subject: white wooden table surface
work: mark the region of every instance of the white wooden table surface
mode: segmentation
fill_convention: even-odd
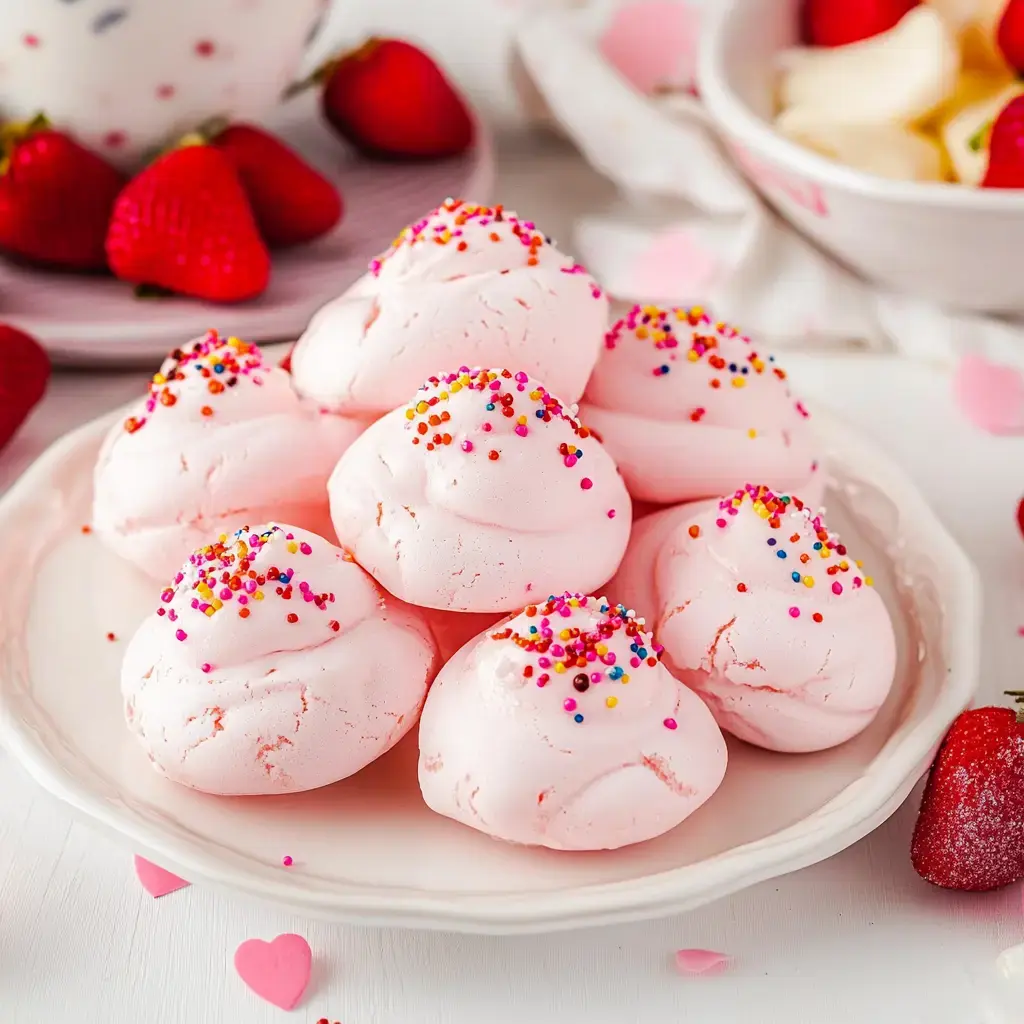
[[[826,863],[754,888],[683,917],[627,927],[532,938],[498,939],[351,928],[309,921],[220,892],[196,886],[154,902],[135,882],[129,850],[95,833],[29,782],[8,756],[0,752],[0,1024],[103,1024],[143,1021],[159,1024],[314,1024],[322,1017],[349,1024],[517,1024],[526,1021],[595,1024],[725,1022],[863,1024],[982,1024],[1024,1021],[1024,994],[997,988],[991,980],[993,959],[1002,948],[1024,941],[1020,887],[983,895],[956,895],[929,888],[911,870],[907,851],[918,795],[872,836]],[[1024,490],[1024,439],[998,441],[967,429],[950,405],[948,379],[935,370],[870,357],[788,356],[795,386],[820,397],[887,447],[908,469],[983,572],[986,588],[984,699],[1023,679],[1024,541],[1016,532],[1012,511]],[[609,199],[609,190],[560,148],[516,148],[505,153],[500,197],[566,239],[572,215]],[[47,398],[0,460],[0,491],[56,436],[138,393],[142,374],[58,374]],[[232,972],[231,957],[240,941],[286,931],[304,934],[315,952],[313,982],[301,1007],[289,1015],[255,999]],[[717,978],[681,978],[671,971],[672,952],[678,947],[708,947],[733,954],[734,969]]]

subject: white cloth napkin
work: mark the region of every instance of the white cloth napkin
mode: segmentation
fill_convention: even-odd
[[[1024,432],[1024,324],[944,311],[920,299],[880,291],[833,262],[772,213],[723,150],[699,98],[686,92],[692,85],[701,12],[715,0],[646,0],[624,3],[569,1],[574,9],[532,9],[515,30],[516,56],[555,120],[592,165],[617,185],[622,196],[614,208],[580,219],[574,232],[577,254],[617,300],[681,305],[702,304],[777,348],[827,345],[887,350],[950,368],[959,406],[976,425],[997,433]]]

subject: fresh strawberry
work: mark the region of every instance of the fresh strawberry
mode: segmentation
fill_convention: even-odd
[[[45,351],[31,336],[10,326],[0,324],[0,449],[10,440],[31,410],[43,396],[50,373],[50,363]]]
[[[981,187],[1009,189],[1024,188],[1024,94],[1010,101],[997,117],[992,127],[989,142],[989,162]]]
[[[388,159],[409,160],[449,157],[465,151],[472,143],[475,128],[468,108],[435,62],[426,53],[407,42],[393,39],[372,39],[357,50],[327,65],[316,77],[323,79],[322,106],[325,117],[343,137],[366,155]]]
[[[271,247],[281,247],[309,242],[331,230],[342,217],[342,200],[335,186],[276,137],[252,125],[236,124],[228,127],[213,138],[210,143],[229,157],[237,172],[248,197],[262,237]]]
[[[1017,509],[1017,523],[1022,534],[1024,534],[1024,498],[1022,498],[1019,503]]]
[[[1008,0],[998,25],[996,36],[998,47],[1007,63],[1019,73],[1024,72],[1024,0]]]
[[[806,0],[804,12],[805,40],[812,45],[828,47],[843,46],[876,36],[892,28],[913,8],[919,5],[922,0]]]
[[[914,867],[924,879],[942,887],[975,891],[992,889],[1024,879],[1024,712],[993,706],[961,713],[946,736],[932,767],[912,840],[911,855]],[[1024,695],[1015,691],[1009,693],[1020,702]]]
[[[291,373],[292,365],[292,354],[294,349],[294,345],[282,359],[279,364],[279,367],[289,373]],[[1024,507],[1024,503],[1022,503],[1022,507]]]
[[[187,145],[164,154],[128,184],[117,199],[106,240],[107,253],[111,268],[119,278],[140,284],[155,285],[179,293],[216,302],[235,302],[254,298],[266,289],[270,272],[270,256],[260,236],[246,195],[228,156],[212,145]]]
[[[124,181],[120,172],[68,136],[49,127],[45,119],[39,118],[26,125],[6,125],[0,132],[4,153],[0,166],[0,248],[17,257],[40,264],[77,270],[100,269],[106,267],[104,241],[111,210]]]

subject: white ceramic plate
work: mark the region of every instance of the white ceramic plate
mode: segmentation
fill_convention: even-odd
[[[316,309],[344,290],[366,271],[368,261],[387,247],[400,229],[452,195],[486,203],[495,184],[491,137],[478,118],[477,143],[471,152],[457,159],[425,164],[390,164],[360,159],[320,123],[310,101],[299,101],[286,120],[272,127],[339,186],[345,202],[345,216],[336,231],[312,244],[274,253],[270,287],[257,301],[221,307],[183,298],[137,299],[131,286],[112,278],[50,273],[0,263],[0,320],[27,330],[43,343],[55,361],[64,364],[154,364],[184,340],[202,333],[215,322],[225,331],[255,342],[292,339],[299,335]]]
[[[193,881],[225,885],[308,914],[367,922],[492,933],[534,932],[650,917],[685,910],[832,855],[871,831],[896,809],[925,769],[950,721],[968,703],[978,678],[980,599],[974,570],[902,471],[827,415],[815,417],[837,479],[828,499],[833,523],[872,566],[878,587],[896,619],[900,658],[895,689],[876,721],[863,735],[838,749],[816,755],[778,756],[731,741],[728,777],[712,800],[678,828],[653,842],[611,853],[570,854],[507,846],[431,813],[421,802],[416,783],[415,736],[354,778],[319,791],[292,796],[224,799],[197,794],[158,778],[123,724],[117,670],[125,639],[155,603],[158,589],[80,530],[89,518],[91,469],[103,431],[121,412],[70,434],[47,452],[0,503],[0,738],[39,783],[142,853]]]

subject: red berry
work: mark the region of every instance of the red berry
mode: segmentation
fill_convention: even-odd
[[[33,408],[43,396],[50,373],[50,364],[47,354],[37,342],[27,334],[10,326],[0,324],[0,449],[8,442]]]
[[[230,158],[246,192],[262,237],[273,248],[309,242],[331,230],[341,220],[342,200],[335,186],[276,137],[254,126],[238,124],[227,128],[215,137],[211,143]]]
[[[926,880],[947,888],[978,891],[1006,885],[1024,878],[1024,723],[1018,722],[1016,711],[1007,708],[987,707],[965,712],[959,716],[943,741],[931,770],[912,841],[911,856],[915,869]]]
[[[1008,64],[1018,72],[1024,72],[1024,2],[1020,0],[1008,0],[997,29],[996,38],[998,46]]]
[[[989,143],[989,162],[981,187],[1007,189],[1024,188],[1024,94],[1010,101],[997,117],[992,128]]]
[[[322,94],[322,106],[325,117],[344,138],[367,155],[393,159],[428,159],[458,155],[472,144],[474,128],[469,110],[436,63],[420,49],[402,40],[373,39],[353,53],[342,58],[329,70]]]
[[[846,45],[876,36],[891,29],[913,8],[919,5],[922,0],[806,0],[804,15],[805,39],[812,45],[830,47]]]
[[[270,271],[270,256],[259,235],[249,202],[229,158],[213,146],[195,145],[172,150],[153,163],[127,185],[117,200],[105,244],[112,271],[122,280],[159,286],[179,293],[211,301],[232,302],[254,298],[266,289]]]
[[[40,123],[15,132],[5,149],[5,168],[0,176],[0,248],[23,259],[40,264],[77,270],[103,269],[106,265],[104,241],[112,207],[125,181],[120,172],[67,136]]]
[[[1022,534],[1024,534],[1024,498],[1022,498],[1017,507],[1017,523]]]
[[[279,367],[289,373],[291,373],[292,367],[292,354],[294,349],[294,345],[282,359],[279,364]]]

